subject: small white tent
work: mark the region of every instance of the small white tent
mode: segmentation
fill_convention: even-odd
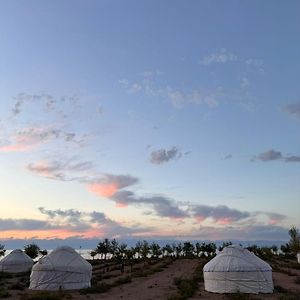
[[[231,245],[226,247],[215,257],[205,265],[203,269],[205,286],[206,291],[217,293],[251,293],[255,294],[260,293],[273,293],[272,268],[265,262],[246,249],[235,245]]]
[[[15,249],[1,260],[0,263],[0,271],[4,272],[13,273],[25,272],[30,271],[33,265],[33,260],[25,253],[21,250],[19,249]]]
[[[300,252],[298,253],[297,254],[297,260],[299,264],[300,262]]]
[[[30,278],[30,284],[29,288],[35,290],[57,290],[62,289],[69,290],[90,287],[90,282],[92,274],[92,266],[71,247],[63,246],[65,247],[60,247],[52,251],[49,255],[42,258],[35,265],[32,270]]]

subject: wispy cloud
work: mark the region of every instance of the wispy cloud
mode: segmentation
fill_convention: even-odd
[[[78,181],[83,180],[83,171],[85,176],[88,175],[84,172],[94,169],[94,164],[90,161],[79,161],[75,158],[64,160],[54,160],[48,161],[46,160],[28,164],[26,169],[36,174],[50,179],[54,179],[58,180],[67,181],[77,180]]]
[[[59,137],[61,133],[60,131],[54,128],[49,127],[41,128],[37,128],[32,127],[17,131],[13,136],[9,137],[9,139],[0,141],[0,151],[5,152],[16,152],[27,151],[32,149],[40,145],[48,142]]]
[[[283,161],[289,163],[291,163],[300,162],[300,155],[283,155],[282,152],[274,150],[275,149],[271,149],[266,151],[252,157],[251,160],[252,161],[259,161],[263,162],[276,161]]]
[[[162,164],[168,162],[172,160],[177,160],[182,157],[183,154],[180,152],[178,148],[174,146],[168,150],[166,149],[161,149],[155,150],[150,153],[150,162],[154,164]]]
[[[109,198],[116,202],[118,206],[123,207],[121,206],[134,205],[142,205],[151,206],[155,212],[155,214],[161,217],[178,218],[184,218],[188,216],[186,212],[178,207],[175,202],[163,196],[158,195],[158,196],[154,195],[148,196],[137,196],[131,191],[124,190],[116,193]]]
[[[296,118],[300,120],[300,102],[297,103],[289,104],[283,107],[283,110],[289,114],[291,116]]]
[[[138,183],[139,179],[130,175],[120,175],[104,174],[99,178],[90,180],[89,184],[88,182],[88,187],[90,191],[100,196],[105,197],[110,197],[117,193],[120,190],[126,187],[128,187]]]
[[[264,63],[265,62],[261,59],[254,58],[250,58],[248,59],[244,62],[248,65],[251,65],[257,67],[263,67]]]
[[[218,51],[208,54],[210,55],[205,56],[201,59],[199,63],[203,65],[209,65],[214,63],[219,64],[224,64],[224,63],[237,61],[238,59],[237,55],[231,52],[229,52],[224,48],[223,48]]]
[[[209,218],[210,218],[215,222],[218,224],[225,225],[233,223],[250,217],[252,215],[248,212],[242,211],[240,211],[236,209],[232,209],[224,205],[218,206],[212,207],[214,206],[200,205],[195,205],[190,208],[191,213],[200,223],[204,221]]]
[[[0,219],[0,225],[1,229],[0,238],[9,238],[17,234],[19,238],[23,233],[23,236],[39,238],[68,238],[74,236],[80,235],[81,238],[104,237],[112,237],[129,236],[142,233],[148,233],[152,231],[152,227],[141,226],[135,223],[133,226],[125,226],[120,223],[109,218],[102,212],[95,211],[85,212],[74,209],[62,210],[63,209],[50,210],[40,206],[39,210],[41,214],[47,217],[46,220],[28,219]]]

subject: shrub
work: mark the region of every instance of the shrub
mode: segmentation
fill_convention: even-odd
[[[296,284],[300,284],[300,276],[297,276],[294,281]]]
[[[275,285],[274,288],[275,291],[279,293],[287,293],[288,291],[286,289],[279,285]]]
[[[111,285],[103,283],[99,283],[101,284],[97,284],[88,288],[82,289],[80,290],[80,294],[85,294],[83,295],[90,294],[94,294],[107,292],[111,287]]]
[[[0,287],[0,298],[7,298],[11,296],[9,292],[8,292],[6,288],[2,287]]]
[[[57,300],[68,299],[72,299],[72,297],[71,295],[66,293],[66,292],[61,291],[57,292],[52,292],[42,291],[44,292],[40,292],[32,294],[23,294],[20,299],[23,300]]]

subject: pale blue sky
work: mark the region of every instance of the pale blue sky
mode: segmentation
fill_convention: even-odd
[[[202,238],[286,239],[288,228],[293,224],[299,227],[300,168],[300,87],[298,81],[300,66],[300,26],[300,1],[66,1],[2,1],[0,5],[0,184],[2,238],[26,236],[18,224],[25,230],[27,237],[72,236],[92,237],[137,235],[144,236],[190,236]],[[93,211],[101,212],[104,218],[96,220],[91,215]],[[72,217],[76,209],[80,216],[76,223]],[[168,230],[180,226],[180,232]]]

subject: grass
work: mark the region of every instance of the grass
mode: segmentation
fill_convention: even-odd
[[[279,293],[288,293],[288,290],[279,285],[275,285],[274,287],[274,291],[278,292]]]
[[[226,294],[226,297],[231,300],[246,300],[250,299],[250,296],[247,294],[237,293],[233,293],[231,294]]]
[[[20,282],[18,282],[11,284],[9,287],[9,289],[14,290],[23,290],[25,289],[25,285],[24,284]]]
[[[300,284],[300,276],[297,276],[294,280],[294,281],[296,284]]]
[[[56,292],[52,292],[42,291],[44,292],[40,292],[32,294],[23,294],[20,299],[21,300],[57,300],[68,299],[72,299],[72,297],[71,295],[67,293],[62,291]]]
[[[104,283],[100,283],[95,285],[94,285],[88,288],[82,289],[80,290],[80,294],[85,294],[83,295],[90,294],[104,293],[110,290],[112,286],[109,284]]]
[[[203,281],[203,272],[202,274],[203,263],[202,263],[200,264],[199,264],[191,278],[186,278],[178,277],[174,278],[174,284],[176,285],[177,289],[177,293],[172,295],[167,299],[169,300],[185,300],[191,297],[195,294],[198,289],[198,285],[200,281]]]
[[[0,287],[0,298],[7,298],[11,296],[9,292],[8,292],[6,288],[2,287]]]
[[[0,281],[2,281],[6,279],[9,279],[13,277],[12,274],[4,272],[0,272]]]

